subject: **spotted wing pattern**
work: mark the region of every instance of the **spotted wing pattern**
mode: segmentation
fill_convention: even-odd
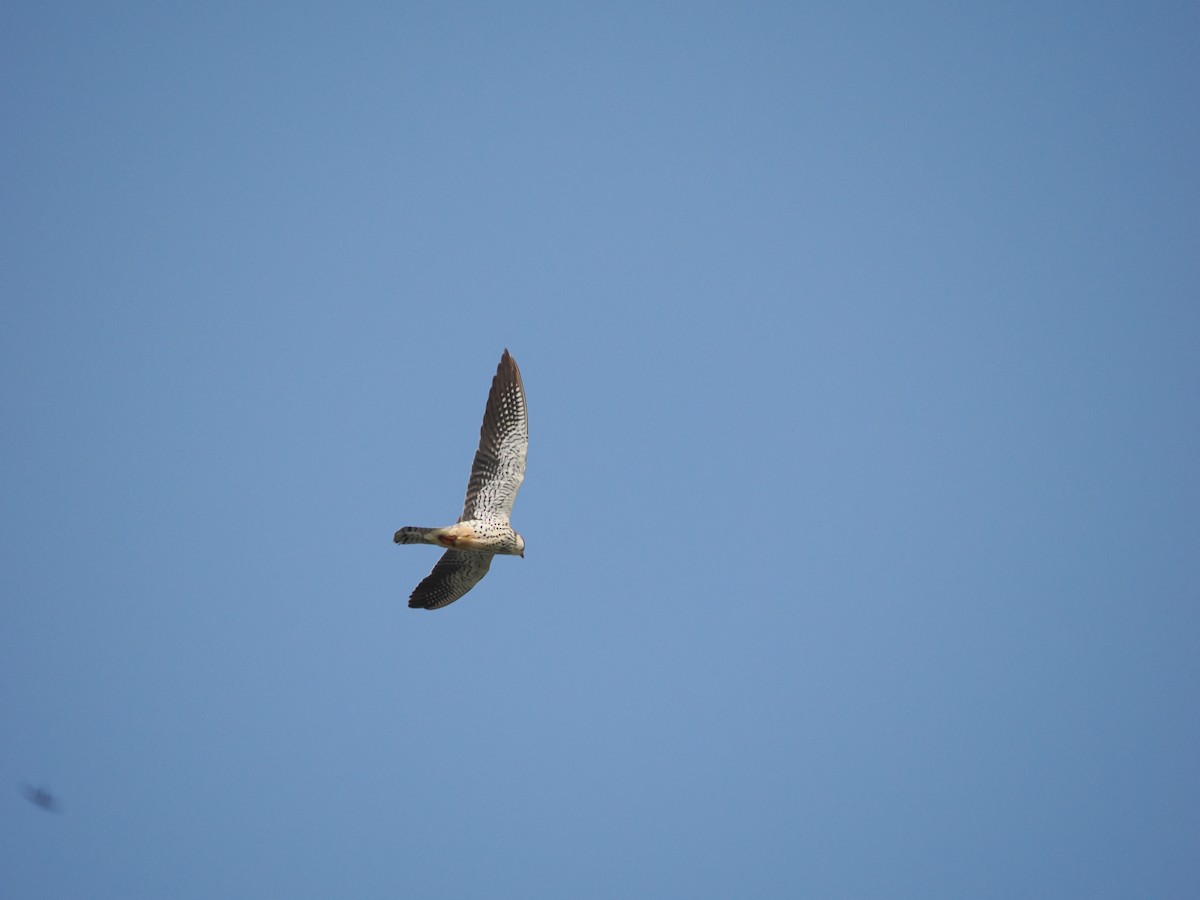
[[[524,479],[528,441],[528,426],[525,395],[518,367],[506,348],[491,387],[481,428],[480,441],[473,463],[461,521],[492,516],[509,517],[518,491]]]
[[[451,549],[445,552],[431,572],[416,588],[410,597],[408,607],[413,608],[435,609],[449,604],[460,598],[482,579],[489,570],[494,554],[483,552],[468,552]]]

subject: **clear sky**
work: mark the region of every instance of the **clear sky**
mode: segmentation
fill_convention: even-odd
[[[1200,6],[1194,3],[657,3],[95,4],[8,2],[0,18],[0,895],[16,898],[1198,897],[1200,889]],[[397,526],[447,524],[458,517],[489,383],[505,346],[522,366],[530,414],[529,469],[514,515],[527,558],[501,558],[467,598],[432,614],[405,607],[438,551],[391,544]],[[24,783],[51,789],[63,809],[46,813],[21,795]]]

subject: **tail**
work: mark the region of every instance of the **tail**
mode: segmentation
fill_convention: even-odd
[[[394,542],[398,544],[414,544],[429,543],[434,544],[438,543],[436,536],[442,529],[438,528],[429,528],[410,526],[404,526],[394,534]]]

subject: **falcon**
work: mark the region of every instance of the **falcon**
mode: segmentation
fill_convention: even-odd
[[[496,554],[524,556],[525,540],[509,525],[512,506],[524,478],[528,441],[528,424],[524,388],[517,364],[506,348],[500,362],[489,393],[480,434],[480,441],[473,462],[462,515],[455,525],[433,528],[404,526],[394,534],[396,544],[432,544],[448,548],[431,572],[411,593],[409,608],[438,609],[462,597],[486,575]]]

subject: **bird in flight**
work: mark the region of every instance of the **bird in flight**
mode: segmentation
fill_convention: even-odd
[[[396,544],[434,544],[447,549],[430,574],[416,587],[409,599],[409,608],[438,609],[462,597],[483,578],[496,554],[524,556],[525,540],[509,525],[512,506],[524,478],[528,441],[528,424],[524,389],[517,363],[505,349],[490,390],[480,433],[480,441],[473,462],[462,515],[455,525],[431,528],[408,526],[399,529],[393,537]]]

